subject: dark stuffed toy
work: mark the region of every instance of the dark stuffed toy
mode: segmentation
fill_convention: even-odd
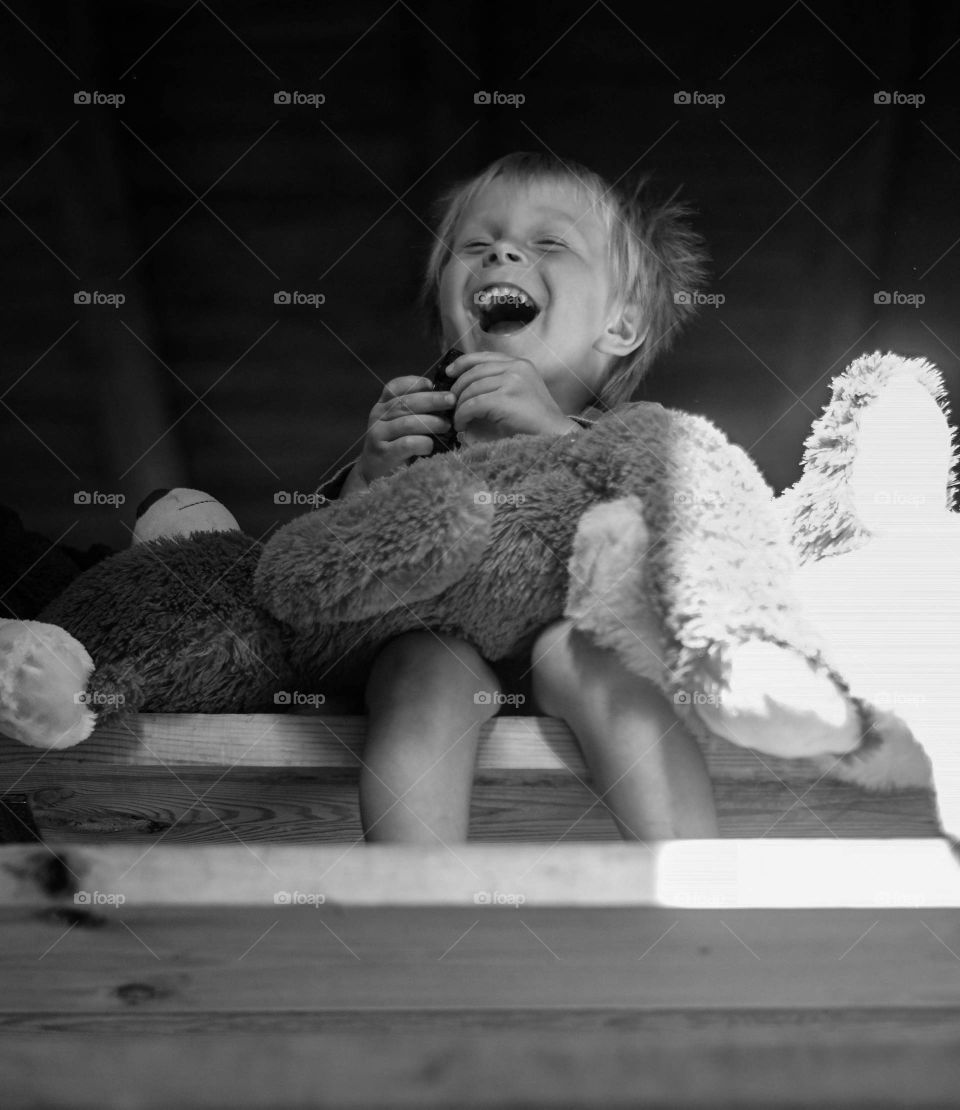
[[[131,548],[103,560],[76,579],[32,621],[0,621],[0,731],[39,748],[64,748],[86,739],[96,723],[107,723],[123,714],[139,711],[188,712],[249,712],[275,710],[275,694],[290,686],[284,628],[253,602],[253,576],[262,545],[238,530],[235,520],[219,502],[196,490],[177,489],[143,504]]]

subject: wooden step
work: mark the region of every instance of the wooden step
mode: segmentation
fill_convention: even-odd
[[[684,841],[656,844],[460,845],[455,850],[396,846],[34,844],[0,847],[0,1054],[5,1106],[152,1107],[612,1106],[951,1105],[960,1080],[960,869],[944,841]]]
[[[218,842],[349,842],[362,837],[355,788],[365,734],[365,718],[353,716],[141,714],[115,727],[98,729],[86,742],[65,751],[42,753],[0,736],[0,792],[28,796],[41,835],[79,842],[108,835],[113,839]],[[726,837],[910,837],[938,835],[932,795],[923,789],[872,796],[851,785],[827,780],[810,761],[779,759],[737,747],[716,737],[703,746],[716,797],[721,834]],[[552,718],[500,716],[485,725],[479,748],[470,824],[470,839],[552,842],[560,838],[595,841],[620,839],[609,813],[597,795],[574,738],[563,723]]]

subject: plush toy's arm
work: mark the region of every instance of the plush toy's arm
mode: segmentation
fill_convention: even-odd
[[[278,530],[265,546],[256,574],[255,587],[259,602],[275,616],[300,631],[313,632],[319,623],[363,620],[435,596],[462,577],[479,560],[489,540],[493,506],[469,471],[453,455],[421,460],[398,473],[372,483],[369,489],[304,515]]]

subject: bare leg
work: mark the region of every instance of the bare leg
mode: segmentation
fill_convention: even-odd
[[[561,621],[547,628],[535,644],[532,655],[534,699],[540,712],[565,720],[578,739],[598,792],[611,812],[624,839],[716,838],[719,834],[711,786],[701,748],[674,713],[668,702],[652,683],[629,672],[612,652],[598,647],[587,637],[573,629],[571,621]]]
[[[360,781],[361,818],[366,840],[413,843],[463,842],[467,839],[472,785],[480,725],[496,713],[499,683],[487,664],[472,646],[457,638],[425,632],[408,632],[387,643],[374,662],[366,687],[368,730]]]

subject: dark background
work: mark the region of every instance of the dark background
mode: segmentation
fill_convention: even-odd
[[[184,484],[211,491],[257,536],[302,510],[274,503],[277,491],[311,491],[354,453],[383,380],[425,370],[435,357],[414,303],[431,236],[424,220],[438,191],[512,149],[548,149],[616,179],[629,171],[653,170],[665,192],[682,185],[712,250],[717,307],[707,307],[637,395],[706,414],[752,454],[776,489],[794,480],[805,434],[827,398],[829,379],[860,353],[879,348],[926,356],[941,367],[955,396],[960,338],[955,292],[960,274],[960,137],[956,95],[960,26],[958,8],[903,4],[629,5],[618,2],[492,4],[357,0],[354,4],[184,2],[12,3],[0,5],[0,310],[4,462],[0,502],[18,509],[29,527],[72,544],[127,545],[136,501],[156,486]],[[475,105],[477,90],[523,93],[523,108]],[[275,305],[279,290],[324,294],[322,308]],[[274,104],[279,90],[325,94],[322,108]],[[73,303],[80,290],[124,294],[123,308]],[[124,94],[124,106],[74,104],[77,91]],[[724,95],[720,108],[674,103],[678,91]],[[921,107],[875,104],[879,91],[924,95]],[[875,304],[879,291],[924,295],[921,307]],[[77,491],[127,497],[124,506],[75,504]]]

